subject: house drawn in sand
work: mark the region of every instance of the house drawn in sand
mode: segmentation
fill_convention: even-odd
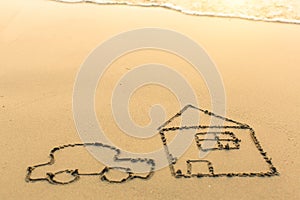
[[[271,159],[263,149],[255,134],[255,130],[248,125],[215,114],[208,111],[197,108],[191,105],[187,105],[178,113],[159,128],[159,132],[165,149],[171,173],[175,178],[206,177],[262,177],[278,175],[279,174],[273,165]],[[176,146],[171,144],[174,138],[178,136],[184,138],[191,138],[192,142],[188,147],[184,154],[180,155]],[[201,118],[199,124],[180,124],[181,119],[195,113]],[[210,123],[214,120],[214,123]]]

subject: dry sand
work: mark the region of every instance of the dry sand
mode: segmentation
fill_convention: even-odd
[[[300,75],[299,71],[300,59],[300,25],[248,21],[244,20],[187,16],[173,11],[157,8],[146,8],[119,6],[100,6],[89,4],[65,4],[43,0],[18,1],[13,0],[0,2],[0,96],[1,170],[1,178],[0,199],[206,199],[300,199],[299,167],[300,91]],[[182,33],[192,38],[204,47],[217,66],[223,78],[227,99],[227,116],[250,125],[254,128],[262,145],[272,158],[274,164],[280,172],[280,176],[268,178],[226,178],[176,179],[171,176],[168,168],[157,171],[149,181],[135,180],[122,184],[111,184],[100,182],[98,178],[84,178],[78,182],[66,186],[52,185],[45,182],[25,183],[26,168],[30,165],[46,161],[50,149],[60,144],[80,142],[73,120],[72,109],[72,91],[77,72],[87,55],[100,43],[118,33],[142,27],[155,27],[171,29]],[[104,129],[113,132],[109,137],[117,145],[128,150],[148,152],[161,146],[159,137],[155,137],[139,146],[133,146],[129,137],[123,136],[114,123],[108,106],[112,84],[128,69],[126,65],[115,64],[101,85],[105,88],[99,95],[104,96],[103,101],[97,104],[98,117],[104,122]],[[153,86],[137,92],[131,103],[133,117],[139,124],[146,124],[149,120],[143,111],[147,111],[150,104],[161,99],[169,117],[181,108],[172,95],[168,94],[160,98],[151,95],[158,91],[164,94],[164,89]],[[207,90],[196,85],[203,85],[203,80],[193,76],[193,71],[171,59],[170,65],[185,74],[196,88],[198,99],[202,107],[209,108],[210,104],[207,100]],[[161,58],[154,52],[145,52],[140,62],[152,57]],[[134,106],[136,102],[142,102],[138,112]],[[144,94],[148,94],[149,98],[144,98]],[[132,56],[131,64],[135,63]]]

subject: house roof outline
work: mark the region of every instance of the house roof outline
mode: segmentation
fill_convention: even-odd
[[[210,112],[210,111],[199,108],[196,107],[190,104],[189,104],[185,106],[182,109],[172,117],[156,129],[159,131],[178,130],[178,129],[203,128],[236,128],[247,129],[251,128],[250,126],[244,123],[239,122],[229,118]],[[187,125],[171,127],[168,128],[167,126],[177,118],[181,117],[184,113],[192,109],[193,109],[201,114],[202,114],[218,119],[222,121],[231,123],[233,125],[223,125],[219,126],[203,125],[199,124],[195,125]]]

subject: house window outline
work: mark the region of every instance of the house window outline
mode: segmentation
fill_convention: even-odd
[[[214,132],[200,132],[195,134],[195,139],[198,149],[202,151],[206,151],[225,150],[238,150],[240,147],[241,140],[237,138],[233,132],[229,131],[219,131]],[[207,148],[203,147],[201,143],[206,141],[213,141],[217,142],[218,147],[211,147]],[[202,136],[210,135],[214,135],[214,138],[205,138],[201,139],[199,138],[200,134]],[[220,139],[220,136],[218,135],[227,135],[231,138],[229,139]],[[231,146],[230,147],[229,142],[232,142],[233,146]],[[224,142],[228,142],[227,144],[223,144]]]

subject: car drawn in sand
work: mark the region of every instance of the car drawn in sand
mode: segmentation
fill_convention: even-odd
[[[151,177],[154,172],[155,166],[154,160],[145,158],[121,158],[121,150],[106,144],[95,142],[97,143],[87,143],[69,144],[56,147],[51,150],[49,155],[50,159],[48,162],[27,167],[26,182],[47,181],[52,184],[68,184],[77,181],[80,177],[87,176],[94,176],[99,177],[102,181],[106,181],[112,183],[122,183],[136,178],[143,179],[147,179]],[[97,151],[103,155],[107,159],[109,159],[113,166],[105,166],[92,157],[87,154],[81,154],[87,152],[85,148],[92,148],[92,150]],[[135,173],[135,168],[142,168],[147,172],[143,173]],[[45,171],[50,169],[49,168],[54,167],[56,171]],[[34,172],[40,169],[40,173],[38,174]],[[91,159],[86,159],[87,157],[91,157]]]

